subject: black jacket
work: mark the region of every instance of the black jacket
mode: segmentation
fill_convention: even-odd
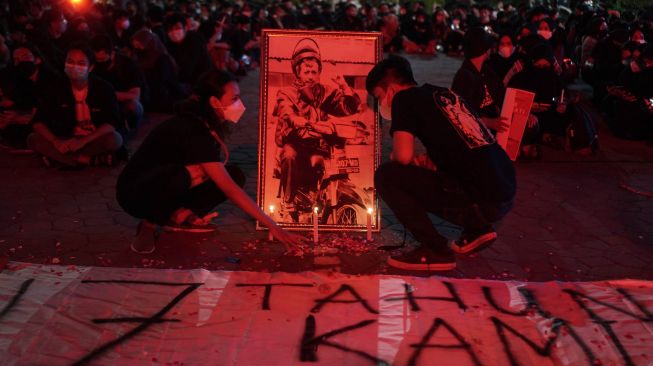
[[[44,100],[38,107],[35,115],[33,121],[44,123],[50,130],[55,135],[60,138],[69,138],[73,136],[74,130],[77,123],[76,118],[75,106],[76,104],[69,79],[65,78],[62,82],[57,85],[53,85],[48,92],[49,97]],[[97,127],[107,123],[117,128],[119,127],[120,118],[119,109],[114,89],[109,83],[90,74],[89,79],[89,88],[86,102],[90,109],[91,119],[92,123]]]
[[[493,118],[497,117],[500,111],[505,93],[505,89],[501,81],[487,61],[483,64],[480,73],[470,61],[466,59],[457,72],[454,78],[451,89],[457,94],[463,98],[474,111],[484,117],[489,117]],[[485,89],[484,85],[487,85],[487,89],[494,103],[491,108],[480,109],[485,96]]]

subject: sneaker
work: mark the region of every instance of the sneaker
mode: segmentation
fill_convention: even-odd
[[[460,254],[468,254],[479,251],[486,248],[496,241],[497,237],[497,233],[494,230],[487,232],[479,234],[473,234],[463,233],[460,239],[455,241],[451,244],[451,248],[455,253]]]
[[[387,263],[391,266],[400,269],[409,270],[432,271],[442,271],[453,270],[456,266],[455,258],[452,252],[448,251],[437,251],[437,252],[425,247],[419,247],[411,251],[400,255],[388,257]]]

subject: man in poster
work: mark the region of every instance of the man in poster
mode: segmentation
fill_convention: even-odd
[[[319,159],[328,157],[330,146],[325,138],[335,133],[334,119],[353,115],[358,112],[361,105],[361,99],[340,75],[333,76],[332,80],[337,87],[333,87],[320,82],[322,63],[318,45],[313,39],[305,38],[296,43],[292,56],[291,65],[295,80],[293,86],[280,90],[276,97],[277,102],[273,114],[277,119],[275,142],[279,149],[279,167],[284,210],[293,211],[295,196],[299,187],[314,187],[317,180],[313,167]]]
[[[452,270],[456,264],[452,250],[462,255],[483,249],[496,240],[497,236],[492,224],[502,218],[510,210],[516,189],[515,172],[510,160],[488,129],[460,96],[448,89],[427,84],[420,86],[415,82],[410,64],[404,57],[392,56],[378,63],[368,74],[365,88],[378,100],[382,118],[393,121],[390,131],[393,137],[392,161],[381,165],[375,173],[375,185],[378,193],[393,211],[397,217],[421,244],[416,250],[387,259],[390,266],[408,270]],[[463,227],[461,238],[448,247],[448,240],[437,232],[427,214],[432,213]],[[415,137],[422,142],[437,169],[433,170],[413,165]]]

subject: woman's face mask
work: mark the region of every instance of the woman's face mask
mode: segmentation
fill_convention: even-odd
[[[546,40],[549,40],[552,36],[553,32],[549,30],[538,30],[538,32],[537,33]]]
[[[222,113],[225,120],[235,124],[239,122],[244,113],[246,109],[241,99],[239,99],[227,107],[222,107]]]

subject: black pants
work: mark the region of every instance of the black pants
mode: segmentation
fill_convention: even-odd
[[[205,216],[219,204],[227,199],[224,193],[217,187],[213,181],[209,180],[191,189],[191,178],[186,168],[180,165],[171,165],[152,168],[139,174],[120,175],[117,184],[117,201],[126,212],[135,217],[145,219],[159,225],[163,225],[167,223],[174,212],[182,207],[190,210],[199,217]],[[245,183],[245,175],[237,166],[225,166],[228,172],[233,180],[242,188]]]
[[[378,194],[392,210],[400,222],[410,231],[417,241],[435,250],[445,249],[447,245],[447,239],[440,235],[428,217],[428,213],[436,214],[443,219],[463,227],[464,231],[470,233],[477,232],[481,233],[493,228],[492,224],[505,216],[512,206],[512,201],[501,203],[485,203],[475,202],[463,188],[459,181],[452,176],[440,171],[433,171],[411,165],[405,165],[394,162],[382,164],[375,173],[375,183]]]

